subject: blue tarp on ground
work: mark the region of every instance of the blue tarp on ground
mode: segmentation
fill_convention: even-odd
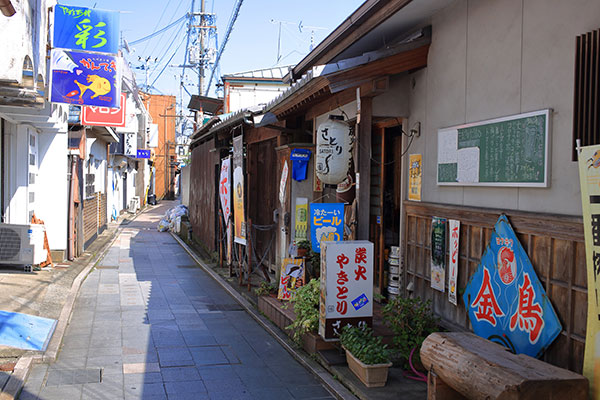
[[[0,310],[0,345],[29,350],[45,350],[56,326],[56,320],[26,314],[3,311]]]

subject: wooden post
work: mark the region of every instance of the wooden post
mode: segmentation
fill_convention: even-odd
[[[251,278],[252,252],[252,234],[251,236],[252,223],[251,218],[248,218],[247,229],[247,255],[248,259],[247,266],[247,286],[249,293],[251,290]]]
[[[228,260],[229,272],[229,277],[233,277],[233,243],[232,245],[233,240],[231,236],[231,228],[230,230],[232,217],[230,214],[230,217],[227,222],[226,226],[227,236],[227,241],[226,239],[227,247]]]
[[[242,247],[244,246],[240,244],[238,246],[238,271],[239,277],[238,282],[239,280],[239,286],[242,286],[242,276],[243,270],[242,272],[243,266],[242,268],[243,261],[242,256],[243,252]]]
[[[427,389],[427,400],[462,400],[466,398],[442,381],[436,373],[430,370],[428,374]]]
[[[359,181],[357,197],[358,201],[358,219],[357,240],[369,240],[370,216],[370,174],[371,158],[370,154],[371,150],[372,128],[372,97],[361,97],[361,118],[358,131],[358,146],[359,162],[358,167],[359,177]]]
[[[385,128],[379,128],[381,135],[381,154],[380,177],[380,214],[379,235],[379,248],[378,277],[379,295],[383,294],[384,258],[385,242],[384,223],[385,225],[384,216],[385,178],[385,165],[386,161],[385,154]]]
[[[223,234],[222,213],[220,209],[219,212],[219,217],[218,215],[219,223],[219,267],[223,269]]]

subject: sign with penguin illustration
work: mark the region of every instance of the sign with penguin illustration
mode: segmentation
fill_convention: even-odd
[[[51,75],[50,102],[114,108],[120,108],[121,78],[121,59],[115,56],[57,49],[53,49],[51,53]]]

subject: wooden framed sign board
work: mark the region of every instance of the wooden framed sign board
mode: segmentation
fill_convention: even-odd
[[[445,128],[438,130],[437,185],[470,186],[542,187],[549,187],[549,172],[550,138],[552,109],[543,110]]]

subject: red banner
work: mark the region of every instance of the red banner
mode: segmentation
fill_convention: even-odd
[[[126,124],[126,93],[121,93],[120,109],[95,106],[86,106],[82,107],[81,121],[83,125],[105,126],[116,127],[124,127]]]

